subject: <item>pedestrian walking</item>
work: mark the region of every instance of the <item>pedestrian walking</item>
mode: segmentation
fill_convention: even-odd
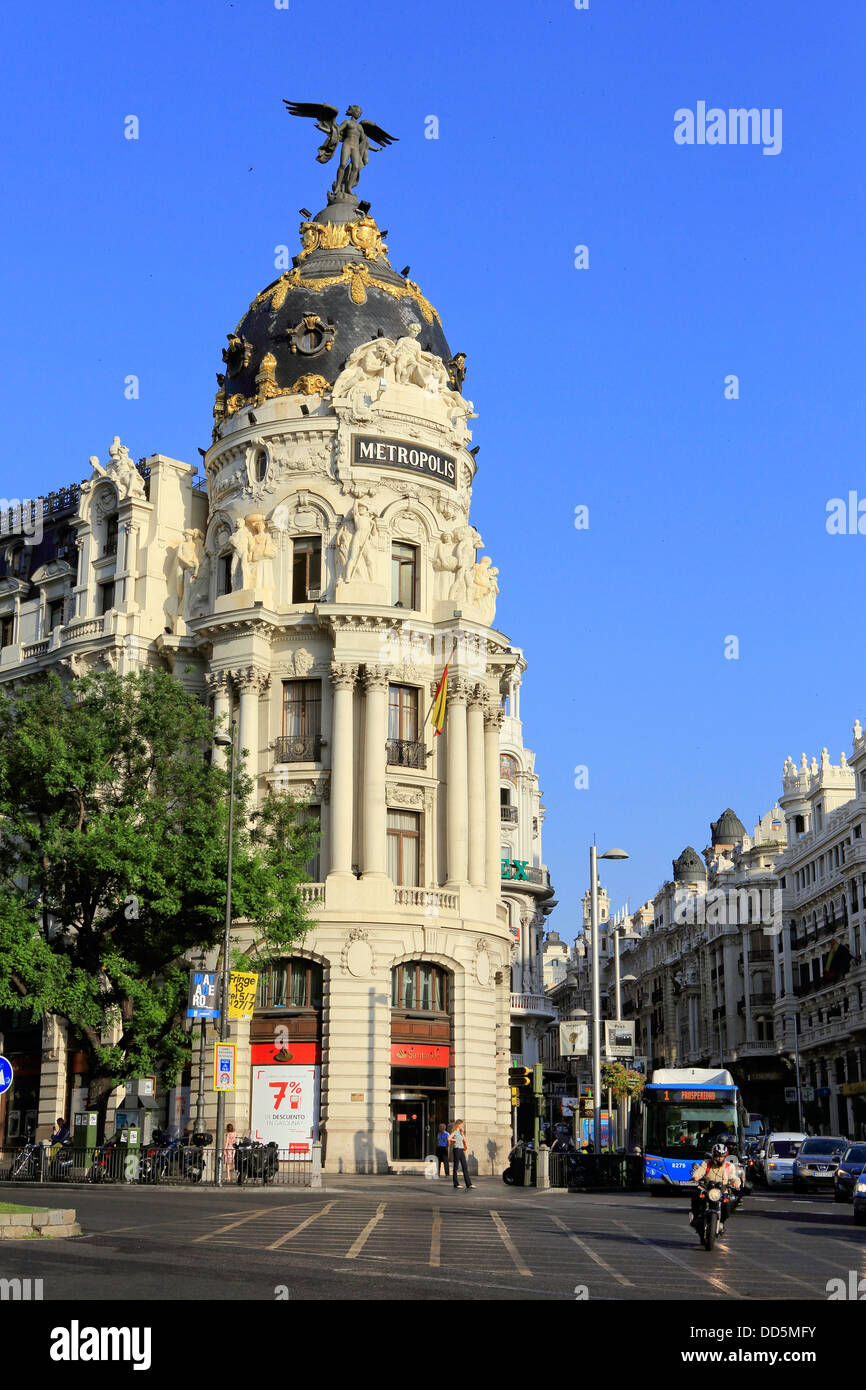
[[[223,1163],[226,1171],[231,1170],[234,1165],[234,1145],[237,1141],[239,1136],[235,1130],[233,1124],[229,1123],[226,1128],[225,1135],[223,1155]]]
[[[448,1153],[450,1138],[446,1124],[439,1123],[436,1144],[437,1169],[436,1176],[439,1177],[443,1163],[444,1165],[446,1179],[449,1174],[449,1162]]]
[[[452,1149],[453,1177],[453,1184],[455,1189],[459,1188],[458,1175],[458,1163],[462,1170],[465,1188],[470,1189],[473,1185],[469,1178],[466,1160],[466,1139],[463,1120],[458,1120],[449,1138],[449,1143]]]

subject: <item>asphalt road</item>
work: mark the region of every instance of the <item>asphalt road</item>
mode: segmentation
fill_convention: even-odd
[[[713,1253],[704,1252],[688,1224],[688,1201],[645,1194],[571,1194],[510,1188],[493,1178],[479,1178],[471,1191],[412,1177],[335,1178],[325,1190],[244,1188],[156,1190],[136,1187],[11,1189],[1,1194],[16,1201],[75,1206],[84,1234],[72,1240],[3,1242],[0,1248],[0,1278],[42,1278],[44,1300],[448,1300],[827,1300],[829,1279],[866,1276],[866,1229],[854,1225],[851,1207],[835,1205],[830,1197],[756,1193],[746,1200]]]

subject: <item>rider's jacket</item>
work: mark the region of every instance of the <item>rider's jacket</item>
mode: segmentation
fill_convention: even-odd
[[[737,1191],[740,1186],[740,1181],[737,1171],[727,1159],[715,1164],[711,1157],[692,1168],[692,1180],[699,1181],[706,1177],[710,1182],[721,1185],[726,1183]]]

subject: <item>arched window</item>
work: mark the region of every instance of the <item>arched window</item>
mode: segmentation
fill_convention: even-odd
[[[320,1010],[322,1005],[322,966],[316,962],[297,956],[269,963],[259,974],[256,1002],[256,1009],[293,1009]]]
[[[444,1014],[451,1013],[451,1003],[448,971],[429,962],[413,961],[394,967],[392,971],[392,1008],[407,1012],[439,1013]]]

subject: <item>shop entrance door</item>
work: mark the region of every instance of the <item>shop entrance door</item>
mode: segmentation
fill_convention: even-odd
[[[423,1094],[415,1092],[392,1092],[391,1102],[392,1116],[392,1153],[394,1158],[402,1160],[424,1160],[426,1153],[428,1099]]]

